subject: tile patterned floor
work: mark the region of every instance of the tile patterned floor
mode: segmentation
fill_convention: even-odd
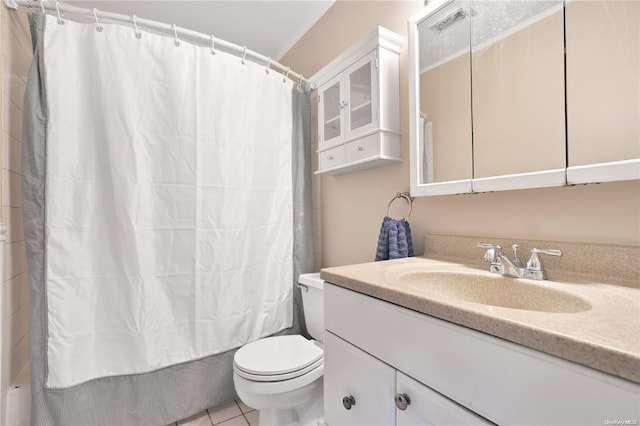
[[[168,426],[255,426],[259,426],[258,417],[258,412],[252,408],[247,406],[238,399],[218,407],[208,409],[194,416],[177,422]]]

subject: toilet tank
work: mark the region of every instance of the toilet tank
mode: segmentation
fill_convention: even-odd
[[[309,273],[307,274],[301,274],[298,281],[301,287],[304,314],[307,330],[310,336],[319,342],[323,342],[324,324],[324,281],[319,277],[319,273]]]

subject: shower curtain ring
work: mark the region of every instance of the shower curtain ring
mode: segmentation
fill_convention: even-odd
[[[247,47],[245,46],[243,46],[243,53],[242,57],[241,62],[244,66],[245,63],[245,60],[247,52]]]
[[[283,79],[283,83],[286,83],[288,76],[291,70],[290,66],[289,68],[288,66],[286,72],[284,75]]]
[[[271,57],[268,57],[268,58],[265,70],[266,74],[268,74],[270,73],[270,69],[271,61],[272,61]]]
[[[177,29],[175,22],[173,25],[174,37],[174,43],[176,47],[180,46],[180,42],[178,38]]]
[[[215,39],[213,34],[212,33],[210,37],[211,39],[211,53],[212,55],[216,55],[215,46]]]
[[[40,0],[40,4],[41,8],[43,14],[46,14],[46,12],[44,4],[46,0]]]
[[[101,32],[103,31],[103,28],[101,24],[97,15],[97,8],[95,8],[93,9],[93,13],[96,23],[96,31]]]
[[[298,82],[298,89],[301,89],[302,87],[302,83],[304,79],[303,74],[300,74],[300,76]]]
[[[132,18],[134,27],[135,36],[137,39],[141,39],[142,37],[142,35],[138,28],[137,22],[137,18],[135,14],[131,16],[133,17]]]
[[[59,7],[59,3],[60,2],[56,1],[56,6],[58,21],[57,21],[60,25],[64,24],[64,21],[62,20],[61,13]]]

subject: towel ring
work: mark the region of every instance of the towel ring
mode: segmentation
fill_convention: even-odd
[[[385,215],[389,216],[389,211],[391,206],[396,199],[403,199],[407,202],[408,206],[408,212],[406,216],[401,219],[406,219],[411,215],[413,199],[408,192],[404,192],[400,193],[400,192],[393,197],[388,204],[387,210],[387,214]]]

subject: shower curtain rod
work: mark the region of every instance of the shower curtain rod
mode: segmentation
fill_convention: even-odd
[[[60,12],[66,12],[91,18],[95,18],[97,26],[102,22],[97,19],[102,18],[111,21],[131,23],[137,34],[139,26],[156,31],[173,35],[178,39],[180,35],[185,40],[190,40],[206,46],[211,46],[212,52],[219,50],[234,54],[242,58],[244,64],[245,59],[263,63],[266,67],[281,73],[284,77],[299,82],[305,81],[310,83],[312,88],[316,88],[314,84],[296,72],[274,60],[252,50],[225,40],[217,38],[213,35],[209,35],[177,26],[147,19],[139,18],[135,15],[130,16],[121,14],[77,7],[63,3],[44,0],[40,1],[26,0],[5,0],[6,6],[10,9],[16,10],[21,7],[46,9],[58,15],[58,19],[62,20]]]

